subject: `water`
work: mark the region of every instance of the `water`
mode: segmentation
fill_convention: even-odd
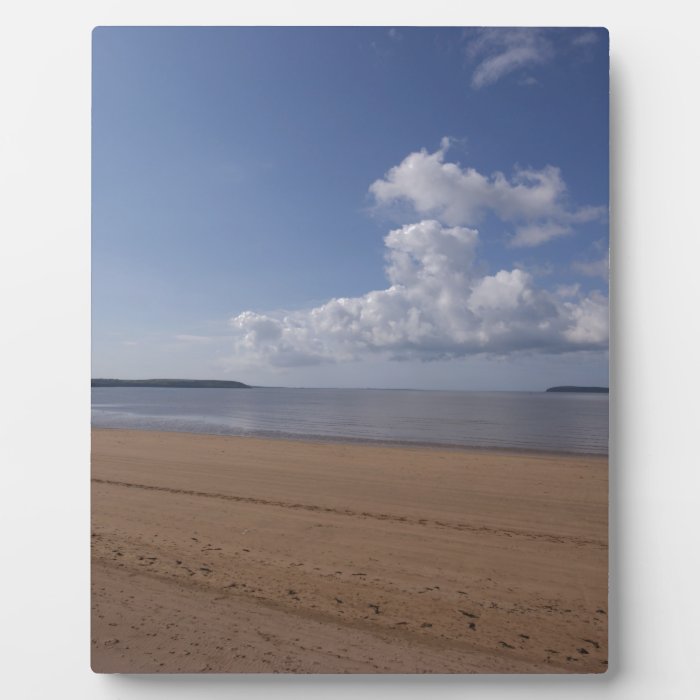
[[[608,454],[608,395],[512,392],[413,391],[334,389],[194,389],[124,388],[92,388],[92,423],[93,427],[335,440],[392,442],[596,454]]]

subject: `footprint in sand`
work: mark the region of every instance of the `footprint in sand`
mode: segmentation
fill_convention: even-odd
[[[464,610],[459,609],[458,612],[467,617],[474,619],[478,619],[479,616],[477,615]]]

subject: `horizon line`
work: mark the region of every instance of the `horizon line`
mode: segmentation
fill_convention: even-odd
[[[605,390],[609,392],[609,386],[589,385],[555,385],[544,388],[520,389],[455,389],[433,388],[400,387],[362,386],[313,386],[265,385],[247,384],[241,380],[223,379],[198,379],[179,377],[154,377],[139,379],[130,378],[126,379],[111,377],[91,377],[91,382],[98,381],[138,382],[159,381],[198,382],[235,382],[243,385],[247,388],[274,389],[303,389],[326,390],[352,390],[375,391],[450,391],[465,392],[540,393],[546,393],[549,389],[562,388],[572,389]],[[180,387],[143,387],[147,388],[182,388]],[[91,387],[95,388],[115,388],[113,387]]]

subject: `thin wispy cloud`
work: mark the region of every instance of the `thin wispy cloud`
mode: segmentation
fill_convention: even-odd
[[[593,261],[578,261],[573,263],[572,268],[576,271],[587,276],[596,277],[600,277],[607,280],[609,276],[609,255],[606,254],[603,258]]]
[[[186,334],[179,334],[175,336],[176,341],[177,340],[184,343],[203,344],[207,344],[212,342],[217,339],[211,336],[206,336]]]
[[[532,76],[526,76],[526,77],[522,79],[519,81],[519,85],[528,86],[533,86],[538,85],[540,84],[538,80]]]
[[[585,31],[578,35],[573,38],[572,43],[575,46],[587,46],[595,44],[599,41],[599,35],[595,31],[589,30],[591,31]]]
[[[477,90],[495,83],[513,72],[546,63],[554,58],[554,47],[543,30],[532,28],[514,28],[510,29],[494,28],[478,29],[468,42],[466,50],[467,56],[473,65],[471,86]]]

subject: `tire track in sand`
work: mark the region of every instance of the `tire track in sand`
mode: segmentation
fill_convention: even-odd
[[[309,504],[293,503],[229,494],[182,489],[170,487],[104,479],[93,477],[91,481],[97,484],[154,491],[159,492],[193,496],[243,503],[342,515],[352,517],[366,518],[427,527],[434,527],[473,532],[479,534],[486,534],[546,541],[559,544],[573,544],[579,546],[594,546],[606,549],[607,545],[600,540],[571,536],[560,536],[510,529],[505,529],[452,521],[444,521],[422,518],[413,518],[406,516],[338,508]]]

